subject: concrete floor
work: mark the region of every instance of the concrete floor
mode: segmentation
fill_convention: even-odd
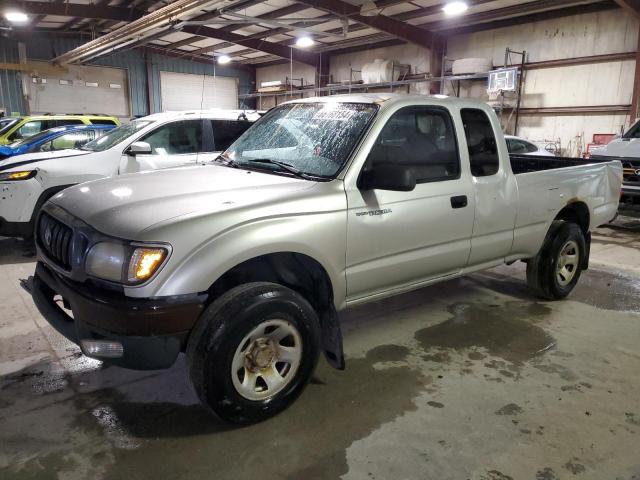
[[[19,240],[0,239],[0,455],[0,479],[237,479],[254,478],[283,479],[472,479],[477,480],[640,479],[640,221],[623,217],[614,228],[601,228],[594,237],[592,265],[569,300],[552,303],[536,301],[525,288],[523,264],[499,268],[359,308],[343,316],[348,370],[335,372],[322,361],[312,384],[291,409],[268,422],[239,429],[220,423],[199,406],[187,379],[183,359],[167,372],[134,372],[113,367],[102,368],[100,363],[83,357],[76,348],[50,329],[17,281],[33,273],[34,263]]]

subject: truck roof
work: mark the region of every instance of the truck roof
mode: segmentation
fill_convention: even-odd
[[[422,102],[427,99],[432,100],[437,103],[446,104],[482,105],[487,106],[486,102],[472,99],[454,97],[443,95],[426,95],[414,94],[392,93],[360,93],[356,94],[344,94],[319,97],[312,97],[301,99],[292,100],[285,103],[318,103],[316,102],[327,103],[335,102],[344,103],[365,103],[382,105],[387,106],[400,102],[404,103],[413,100]]]

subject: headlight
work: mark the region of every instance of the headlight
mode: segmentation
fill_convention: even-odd
[[[122,282],[123,278],[123,269],[126,259],[126,246],[122,244],[102,242],[93,246],[87,255],[85,267],[88,274],[99,278],[116,282]]]
[[[162,247],[142,247],[106,242],[100,242],[93,246],[87,256],[85,266],[86,272],[90,275],[102,279],[129,285],[142,283],[152,277],[167,258],[168,250]]]
[[[8,172],[0,173],[0,181],[14,181],[27,180],[34,177],[37,173],[37,170],[30,170],[26,171],[20,171]]]

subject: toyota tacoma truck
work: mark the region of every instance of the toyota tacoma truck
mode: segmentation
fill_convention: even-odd
[[[57,194],[43,206],[36,225],[37,267],[31,285],[32,297],[43,316],[61,333],[79,345],[84,355],[133,369],[159,369],[171,366],[182,351],[187,355],[189,374],[201,401],[227,422],[254,423],[279,413],[293,402],[310,379],[321,351],[333,367],[345,368],[338,313],[347,308],[521,259],[527,263],[527,280],[535,295],[552,301],[568,296],[588,265],[591,230],[616,216],[623,169],[618,161],[591,164],[583,160],[509,155],[497,116],[488,105],[468,99],[368,94],[295,100],[270,110],[211,164],[132,174],[84,183]]]

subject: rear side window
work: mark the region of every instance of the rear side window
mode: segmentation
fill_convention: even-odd
[[[115,121],[114,120],[104,119],[94,119],[90,120],[91,124],[98,125],[117,125]]]
[[[471,170],[472,175],[476,177],[489,176],[496,174],[499,169],[499,158],[497,150],[497,144],[494,131],[488,116],[484,111],[475,109],[463,109],[461,113],[469,154]]]
[[[46,127],[49,128],[60,126],[71,125],[82,125],[84,124],[82,120],[78,119],[60,119],[56,120],[51,120],[47,122],[49,126]]]
[[[384,127],[369,155],[366,168],[375,169],[378,165],[389,164],[398,164],[411,171],[417,183],[421,183],[450,180],[460,178],[460,163],[452,120],[448,112],[441,109],[430,107],[407,107],[401,109],[392,116]]]
[[[228,149],[230,145],[252,125],[252,122],[246,121],[222,120],[211,120],[214,139],[215,151],[224,151]]]

